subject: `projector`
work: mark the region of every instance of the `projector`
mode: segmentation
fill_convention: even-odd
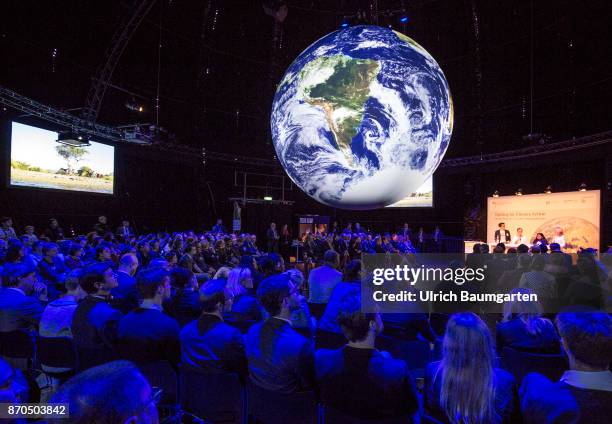
[[[90,146],[89,137],[86,135],[71,131],[69,132],[62,132],[58,133],[58,137],[57,142],[63,144],[76,147]]]

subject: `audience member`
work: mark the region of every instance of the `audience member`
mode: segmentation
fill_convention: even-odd
[[[578,310],[558,314],[556,322],[564,349],[568,356],[570,369],[564,373],[559,382],[554,383],[539,374],[530,374],[524,378],[521,388],[522,408],[525,423],[560,422],[599,424],[609,423],[612,412],[612,373],[609,368],[612,357],[612,320],[607,313],[596,311]]]
[[[339,308],[338,321],[343,333],[349,342],[345,346],[336,350],[319,349],[316,353],[315,358],[316,378],[324,404],[354,418],[374,420],[402,416],[412,415],[418,410],[418,401],[415,387],[405,362],[390,357],[388,353],[376,350],[375,345],[376,336],[384,329],[380,314],[364,313],[360,310],[360,296],[345,298]]]
[[[74,315],[79,302],[88,295],[81,287],[79,281],[79,275],[80,271],[74,270],[68,274],[65,280],[64,285],[66,293],[57,299],[51,302],[44,308],[40,322],[39,329],[39,336],[53,338],[58,337],[73,338],[71,327]]]
[[[496,333],[497,343],[497,348],[500,353],[504,347],[508,347],[519,350],[537,353],[559,353],[559,338],[555,329],[551,321],[541,316],[542,312],[540,303],[536,301],[510,301],[504,303],[504,308],[503,321],[497,325]],[[529,295],[533,292],[526,288],[516,288],[510,293],[524,294]]]
[[[342,273],[337,270],[339,263],[339,256],[337,252],[333,250],[328,250],[324,256],[324,264],[310,271],[308,282],[309,282],[309,303],[320,304],[327,304],[335,287],[342,279]]]
[[[165,360],[176,366],[180,360],[180,345],[179,338],[180,328],[178,322],[164,313],[162,305],[163,301],[170,298],[171,290],[169,273],[165,270],[160,268],[154,268],[141,271],[137,274],[137,286],[143,299],[140,306],[120,319],[118,326],[117,345],[121,357],[142,364]]]
[[[319,323],[319,329],[340,334],[341,330],[337,322],[337,318],[340,306],[346,296],[355,296],[359,294],[361,289],[361,260],[352,260],[347,265],[343,277],[343,281],[336,285],[332,293],[329,301]]]
[[[121,312],[126,313],[138,307],[141,299],[141,296],[136,286],[136,281],[134,277],[139,266],[139,262],[137,256],[131,253],[126,253],[121,257],[116,275],[117,281],[117,287],[113,288],[111,292],[113,296],[113,303]]]
[[[172,299],[164,305],[164,308],[168,307],[168,313],[176,319],[181,327],[199,317],[202,310],[200,302],[200,295],[198,292],[198,281],[194,273],[185,268],[177,267],[170,270],[170,279],[173,292]]]
[[[291,328],[291,312],[290,307],[294,294],[289,278],[285,275],[274,275],[263,280],[257,291],[258,299],[269,315],[268,319],[251,327],[245,337],[245,344],[249,367],[250,378],[254,383],[267,390],[282,392],[291,392],[307,390],[313,387],[314,372],[314,354],[312,342]]]
[[[3,276],[3,289],[0,289],[0,332],[10,332],[18,330],[24,330],[28,331],[37,329],[43,310],[41,302],[32,294],[35,294],[36,281],[35,270],[24,265],[14,267],[7,273]]]
[[[246,287],[252,285],[251,271],[247,268],[236,267],[229,272],[225,289],[227,297],[232,299],[231,307],[226,314],[228,320],[235,321],[260,321],[262,318],[262,309],[255,297],[249,293]]]
[[[203,310],[201,316],[196,320],[186,325],[180,332],[180,338],[182,354],[182,363],[189,367],[207,372],[217,372],[221,370],[227,372],[235,372],[243,375],[247,375],[247,363],[243,338],[239,330],[225,323],[223,319],[223,311],[231,307],[231,298],[226,295],[225,280],[213,280],[205,282],[200,289],[200,298]]]
[[[67,403],[70,416],[69,422],[75,424],[114,424],[123,423],[146,424],[158,424],[159,420],[156,406],[157,398],[148,382],[135,365],[125,361],[114,361],[87,370],[71,378],[51,398],[52,403]],[[65,424],[66,418],[57,418],[50,423]]]
[[[433,417],[445,423],[506,423],[511,424],[520,422],[520,413],[515,382],[511,374],[494,366],[495,354],[492,338],[486,324],[476,315],[470,312],[451,315],[442,344],[442,361],[428,364],[426,371],[425,407]]]
[[[83,270],[79,279],[81,287],[89,295],[79,303],[74,313],[72,324],[72,330],[73,338],[79,354],[79,365],[82,370],[111,360],[116,357],[114,348],[116,338],[117,324],[123,314],[110,306],[109,301],[111,290],[117,286],[115,274],[107,264],[99,263],[88,266]]]

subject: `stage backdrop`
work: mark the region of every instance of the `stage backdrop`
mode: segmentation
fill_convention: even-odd
[[[558,231],[562,231],[566,245],[564,250],[568,252],[574,252],[580,248],[593,247],[599,249],[600,245],[600,190],[591,190],[589,191],[579,191],[515,196],[489,197],[487,208],[487,243],[494,243],[494,235],[500,222],[505,222],[505,229],[509,230],[513,239],[516,235],[516,228],[523,227],[523,233],[531,244],[537,232],[542,232],[550,244]]]

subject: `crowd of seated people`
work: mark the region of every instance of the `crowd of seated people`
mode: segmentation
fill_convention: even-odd
[[[362,310],[361,282],[365,276],[357,256],[341,264],[339,248],[332,241],[308,276],[286,265],[280,255],[259,251],[253,236],[225,234],[222,222],[206,233],[185,232],[136,236],[125,221],[116,232],[110,232],[105,218],[101,217],[90,235],[66,239],[56,220],[45,233],[9,238],[1,254],[0,333],[3,341],[17,331],[42,338],[69,338],[79,356],[76,370],[17,363],[8,357],[0,362],[0,397],[20,402],[33,401],[27,377],[34,372],[69,372],[53,390],[52,401],[70,403],[72,422],[118,422],[157,423],[156,393],[142,371],[147,364],[167,363],[178,373],[187,368],[204,373],[232,373],[266,391],[285,395],[312,390],[326,409],[327,422],[350,422],[351,418],[377,422],[391,418],[410,420],[424,414],[434,423],[607,422],[612,404],[612,322],[608,313],[612,266],[609,254],[598,260],[590,249],[580,253],[575,265],[552,243],[545,252],[541,246],[507,249],[500,243],[490,255],[481,245],[457,267],[487,266],[486,288],[502,292],[539,293],[540,302],[507,302],[499,313],[485,313],[472,305],[464,311],[446,314],[442,325],[433,326],[431,310],[417,309],[395,313],[369,313]],[[566,356],[569,367],[558,382],[534,373],[520,379],[509,369],[502,369],[499,355],[507,348],[531,354]],[[423,370],[415,370],[410,356],[380,348],[383,339],[388,347],[394,341],[424,344],[430,352]]]

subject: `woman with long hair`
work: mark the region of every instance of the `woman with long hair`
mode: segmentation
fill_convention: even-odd
[[[247,288],[252,288],[253,284],[252,275],[250,269],[246,267],[235,267],[228,273],[227,282],[225,288],[225,297],[232,300],[231,309],[228,314],[229,319],[235,321],[259,321],[262,317],[262,310],[256,298],[248,292]]]
[[[520,422],[520,411],[518,407],[518,397],[514,377],[506,371],[494,367],[495,352],[490,332],[485,323],[473,312],[453,314],[447,325],[442,348],[442,360],[428,365],[425,378],[426,385],[425,404],[430,413],[437,419],[447,423],[458,424],[492,424]]]
[[[497,348],[500,352],[505,347],[510,347],[517,350],[541,353],[559,353],[560,349],[559,341],[559,337],[551,321],[542,317],[542,305],[537,301],[509,301],[504,303],[503,310],[503,321],[497,324],[496,334]],[[532,294],[533,292],[527,288],[516,288],[511,291],[511,294]]]

